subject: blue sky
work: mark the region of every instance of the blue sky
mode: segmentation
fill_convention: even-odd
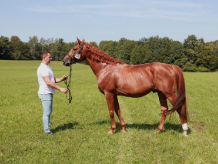
[[[171,0],[167,1],[163,0],[99,0],[92,1],[84,0],[8,0],[0,0],[1,4],[0,17],[0,34],[9,38],[14,35],[18,36],[23,42],[28,42],[29,37],[37,36],[39,39],[43,37],[44,39],[53,38],[63,38],[65,42],[75,42],[77,37],[86,40],[86,42],[95,41],[99,44],[100,41],[107,40],[119,41],[120,38],[126,38],[130,40],[138,40],[144,37],[148,38],[152,36],[167,37],[174,40],[182,42],[190,35],[194,34],[198,39],[203,38],[205,42],[218,40],[218,0]]]

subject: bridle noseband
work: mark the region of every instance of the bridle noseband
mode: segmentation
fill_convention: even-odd
[[[70,64],[74,64],[75,62],[76,57],[74,55],[73,59],[69,54],[70,53],[66,54],[71,58],[71,60]],[[79,54],[80,54],[83,48],[84,44],[84,42],[81,47],[79,44],[80,49],[78,53]],[[82,55],[81,56],[82,58]]]

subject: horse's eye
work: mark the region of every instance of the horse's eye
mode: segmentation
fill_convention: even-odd
[[[78,49],[73,49],[73,51],[76,51]]]

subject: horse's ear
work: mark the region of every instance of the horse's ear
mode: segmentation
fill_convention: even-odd
[[[80,44],[82,42],[77,38],[78,43]]]
[[[82,43],[85,43],[85,39],[83,37]]]

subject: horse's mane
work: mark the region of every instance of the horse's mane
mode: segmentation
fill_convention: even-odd
[[[108,55],[108,54],[93,46],[88,44],[89,43],[85,43],[87,48],[88,48],[88,51],[90,51],[90,57],[94,60],[98,62],[109,64],[124,64],[126,63],[122,61],[112,57]]]

